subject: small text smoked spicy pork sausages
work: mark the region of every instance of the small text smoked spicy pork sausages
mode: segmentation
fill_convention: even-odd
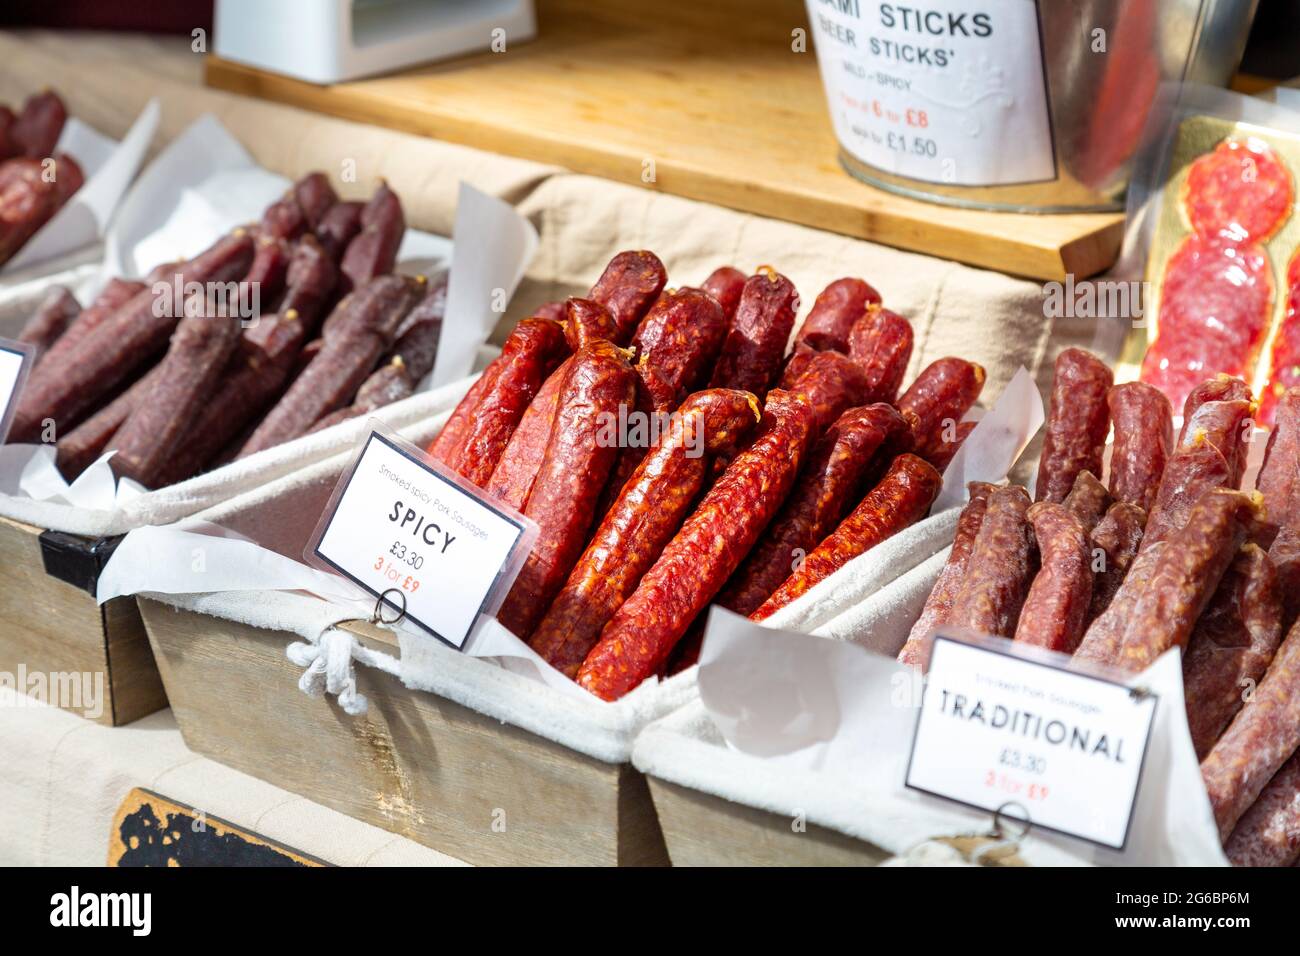
[[[887,309],[872,305],[855,323],[850,332],[848,354],[867,374],[871,389],[871,401],[895,402],[910,360],[913,346],[913,329],[907,319]]]
[[[1255,686],[1266,670],[1282,638],[1282,610],[1276,572],[1266,554],[1254,543],[1243,546],[1224,576],[1208,607],[1198,620],[1190,638],[1183,659],[1184,688],[1188,723],[1198,760],[1204,758],[1242,705],[1248,688]]]
[[[348,243],[339,266],[341,289],[346,292],[361,287],[377,277],[392,272],[406,227],[403,210],[399,198],[382,180],[377,189],[360,214],[361,231]]]
[[[1300,752],[1290,758],[1263,789],[1255,802],[1241,818],[1224,845],[1224,851],[1231,865],[1239,867],[1293,867],[1300,858]]]
[[[1116,665],[1128,671],[1141,671],[1172,646],[1185,646],[1193,628],[1241,545],[1258,527],[1259,504],[1248,494],[1228,489],[1216,489],[1206,493],[1191,510],[1186,525],[1169,537],[1147,584],[1128,617],[1116,656]]]
[[[996,488],[991,495],[968,561],[965,575],[948,615],[947,625],[956,628],[966,628],[993,636],[1012,637],[1030,584],[1032,553],[1031,530],[1027,516],[1030,503],[1027,491],[1020,485]]]
[[[619,448],[605,439],[609,421],[618,417],[622,408],[630,408],[635,396],[636,374],[627,360],[627,352],[607,341],[597,340],[580,350],[574,357],[560,394],[545,455],[523,513],[537,523],[541,531],[499,613],[500,622],[524,641],[528,639],[583,551],[593,520],[596,502],[608,478]]]
[[[616,255],[590,290],[588,297],[608,309],[614,318],[617,329],[615,344],[624,345],[630,340],[638,324],[664,288],[667,278],[666,270],[657,256],[647,251],[625,251]]]
[[[912,427],[916,453],[925,459],[940,452],[945,440],[955,438],[957,424],[978,398],[985,380],[985,370],[977,364],[962,359],[949,357],[937,360],[926,367],[898,400],[897,407]]]
[[[831,282],[817,297],[797,336],[797,341],[819,350],[833,350],[844,353],[849,351],[850,332],[855,323],[864,313],[869,305],[879,305],[881,301],[879,293],[861,278],[846,277]]]
[[[1082,523],[1076,515],[1063,504],[1041,501],[1030,507],[1027,516],[1033,529],[1041,559],[1041,566],[1030,587],[1020,614],[1014,637],[1017,641],[1072,655],[1082,638],[1090,604],[1093,584],[1090,543]]]
[[[899,662],[921,668],[926,638],[935,629],[947,623],[953,602],[962,583],[977,534],[985,514],[989,498],[997,486],[983,482],[971,482],[968,486],[969,500],[959,517],[951,550],[931,592],[898,657]]]
[[[908,427],[897,411],[887,404],[880,403],[845,411],[816,443],[793,491],[766,531],[717,597],[718,605],[748,617],[792,574],[796,565],[836,528],[856,498],[878,448]]]
[[[1102,458],[1110,421],[1106,395],[1113,384],[1113,375],[1109,367],[1095,356],[1081,349],[1069,348],[1061,352],[1056,361],[1050,407],[1036,485],[1036,500],[1061,502],[1069,492],[1079,471],[1086,469],[1096,475],[1102,475]]]
[[[742,271],[730,266],[718,267],[704,282],[701,288],[715,299],[721,307],[728,324],[732,321],[739,303],[747,277]]]
[[[1278,649],[1261,682],[1203,761],[1201,769],[1221,836],[1224,840],[1274,775],[1300,746],[1300,628],[1294,625]]]
[[[578,672],[578,683],[602,699],[616,700],[660,670],[677,642],[730,576],[788,495],[811,443],[813,412],[803,397],[775,389],[768,396],[757,438],[734,458],[640,582],[632,596],[616,612]]]
[[[711,387],[736,388],[752,392],[761,398],[778,379],[786,347],[794,322],[799,302],[798,294],[788,279],[769,268],[760,268],[759,272],[747,280],[736,314],[713,372]]]
[[[942,485],[942,477],[929,463],[914,455],[904,454],[895,458],[884,476],[847,518],[807,557],[796,571],[751,615],[751,619],[761,621],[787,605],[855,558],[923,517],[937,496]]]
[[[62,286],[55,286],[44,297],[31,318],[19,333],[17,341],[33,346],[34,350],[33,363],[37,362],[66,330],[81,311],[80,305],[68,289]]]
[[[1168,400],[1161,391],[1148,384],[1136,381],[1113,386],[1108,393],[1108,403],[1114,428],[1114,439],[1110,463],[1110,492],[1116,500],[1130,503],[1148,511],[1153,506],[1160,481],[1173,445],[1172,411]]]
[[[756,399],[748,393],[731,390],[707,390],[690,396],[674,417],[671,429],[644,459],[601,524],[529,642],[535,651],[551,664],[572,678],[598,639],[602,629],[634,589],[685,520],[708,473],[709,458],[720,449],[733,449],[761,417]]]

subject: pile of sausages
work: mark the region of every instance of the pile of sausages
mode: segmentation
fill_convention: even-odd
[[[84,173],[76,161],[66,154],[53,154],[67,117],[65,105],[57,94],[48,90],[28,98],[18,113],[0,103],[0,265],[8,261],[84,184]]]
[[[434,364],[445,302],[445,286],[392,272],[406,225],[399,198],[382,182],[367,203],[339,199],[323,172],[304,176],[254,224],[222,237],[194,259],[161,265],[141,282],[113,278],[84,310],[65,288],[52,289],[19,337],[35,347],[38,358],[17,405],[10,436],[15,442],[56,441],[58,466],[70,481],[109,449],[114,472],[154,489],[187,479],[206,470],[375,409],[412,393]],[[212,293],[218,286],[248,294],[236,297],[247,305],[255,288],[262,314],[242,317]]]
[[[955,357],[936,360],[899,396],[914,341],[908,320],[882,307],[880,294],[860,278],[837,279],[819,295],[787,353],[800,302],[790,280],[766,266],[750,277],[729,266],[718,269],[697,288],[666,289],[665,266],[649,251],[617,254],[587,296],[545,306],[518,326],[428,448],[435,458],[539,524],[541,534],[499,612],[498,619],[547,661],[603,700],[618,699],[648,678],[684,668],[696,660],[705,612],[712,601],[761,621],[857,556],[925,515],[941,488],[941,473],[972,427],[962,419],[980,395],[985,376],[982,367]],[[668,424],[652,439],[602,425],[657,417]]]
[[[1136,672],[1173,647],[1182,648],[1188,724],[1227,853],[1235,864],[1292,865],[1300,854],[1300,589],[1300,389],[1287,390],[1277,405],[1276,420],[1253,492],[1240,490],[1258,407],[1244,381],[1223,374],[1193,388],[1184,405],[1182,427],[1175,439],[1170,403],[1159,390],[1140,381],[1113,386],[1109,368],[1087,352],[1070,348],[1057,360],[1048,425],[1032,504],[1027,488],[971,483],[969,502],[960,517],[951,553],[900,655],[900,661],[923,667],[929,633],[938,626],[969,629],[1045,647],[1091,664]],[[1100,482],[1105,443],[1113,425],[1109,483]]]

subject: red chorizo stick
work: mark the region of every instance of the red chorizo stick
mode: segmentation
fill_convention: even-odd
[[[293,194],[306,219],[307,228],[315,232],[328,211],[338,202],[338,198],[327,177],[323,172],[315,171],[304,176],[294,184]]]
[[[1124,501],[1148,511],[1153,505],[1173,444],[1172,411],[1168,400],[1160,390],[1141,382],[1130,382],[1111,387],[1107,399],[1114,428],[1114,437],[1110,465],[1109,490],[1116,500]]]
[[[1248,808],[1254,803],[1270,780],[1300,745],[1300,628],[1293,626],[1277,651],[1262,680],[1202,763],[1201,769],[1221,836],[1226,839]]]
[[[727,390],[711,390],[694,394],[680,407],[671,428],[642,462],[606,516],[529,642],[533,649],[556,668],[573,678],[600,636],[603,627],[635,589],[643,574],[654,564],[687,515],[708,475],[707,458],[722,450],[732,450],[761,417],[756,399],[749,393]]]
[[[1193,628],[1239,548],[1256,529],[1259,506],[1250,495],[1227,489],[1216,489],[1206,493],[1193,508],[1185,526],[1171,536],[1126,623],[1115,660],[1115,665],[1135,673],[1149,666],[1171,646],[1185,647]]]
[[[798,598],[852,560],[921,518],[927,513],[942,485],[942,478],[930,464],[917,456],[905,453],[896,457],[882,479],[864,498],[849,516],[805,559],[797,570],[749,617],[760,622]]]
[[[1283,527],[1277,534],[1269,548],[1268,555],[1277,573],[1283,606],[1283,626],[1288,629],[1300,614],[1300,530],[1289,525]]]
[[[1132,559],[1128,570],[1103,611],[1097,615],[1089,626],[1075,655],[1075,660],[1107,667],[1117,667],[1122,641],[1128,622],[1151,580],[1168,541],[1161,541],[1139,552]],[[1097,527],[1104,527],[1105,521]]]
[[[399,198],[382,180],[371,198],[362,210],[360,216],[361,231],[348,243],[339,265],[340,287],[345,293],[365,285],[375,278],[392,271],[406,227],[403,210]]]
[[[70,430],[92,406],[164,348],[180,317],[181,303],[175,301],[170,308],[155,308],[159,303],[153,290],[144,290],[82,338],[57,364],[49,358],[34,370],[19,401],[9,440],[24,442],[37,436],[43,419],[54,419],[59,430]],[[253,251],[251,238],[246,233],[224,237],[203,254],[180,267],[176,274],[179,285],[233,282],[243,275],[251,262]]]
[[[1109,491],[1091,472],[1084,470],[1077,475],[1073,486],[1063,502],[1066,508],[1079,519],[1086,534],[1090,535],[1112,504]]]
[[[533,310],[531,317],[538,318],[551,319],[557,321],[562,321],[566,320],[567,308],[566,302],[561,301],[559,302],[551,302],[545,303]]]
[[[1249,440],[1253,430],[1253,416],[1258,406],[1248,398],[1232,400],[1204,402],[1184,425],[1184,445],[1206,442],[1218,449],[1229,465],[1228,486],[1235,488],[1239,486],[1245,469]]]
[[[1300,752],[1290,758],[1264,788],[1257,799],[1233,830],[1224,847],[1225,853],[1232,865],[1240,867],[1292,867],[1300,858]]]
[[[616,417],[634,401],[636,375],[626,357],[627,353],[610,342],[598,339],[576,353],[562,390],[545,456],[523,513],[539,525],[540,534],[498,615],[500,622],[523,640],[528,639],[583,551],[593,519],[595,503],[608,478],[618,447],[600,438],[610,416]]]
[[[354,293],[349,321],[339,327],[336,334],[327,339],[319,354],[293,383],[239,451],[241,458],[300,436],[323,416],[350,402],[359,387],[391,344],[395,333],[423,290],[423,283],[405,276],[385,275],[371,281]]]
[[[66,107],[59,96],[52,91],[46,90],[27,98],[22,110],[17,116],[10,131],[11,138],[21,149],[24,155],[32,159],[40,160],[52,155],[67,119]]]
[[[849,355],[867,373],[872,389],[872,401],[895,402],[912,353],[914,336],[910,322],[901,315],[878,306],[869,306],[851,329],[849,339]]]
[[[54,160],[51,175],[43,160],[20,158],[7,160],[0,164],[0,263],[7,262],[58,210],[84,182],[84,175],[76,161],[60,153]]]
[[[761,398],[777,380],[799,303],[798,293],[788,279],[769,268],[761,268],[758,274],[747,280],[736,314],[713,372],[710,387],[736,388],[752,392]]]
[[[745,617],[754,612],[793,573],[796,564],[823,541],[845,516],[860,488],[874,455],[890,437],[907,429],[906,423],[893,407],[883,403],[846,410],[829,428],[814,447],[792,493],[765,532],[720,593],[714,602]]]
[[[954,429],[979,396],[986,377],[983,368],[975,363],[950,357],[940,359],[925,368],[897,402],[898,409],[912,426],[916,453],[927,460],[933,455],[940,455],[946,429]]]
[[[117,309],[147,287],[143,283],[117,278],[109,280],[90,304],[78,314],[70,326],[48,349],[42,359],[56,364],[64,360],[71,350],[91,331],[99,325]]]
[[[81,310],[79,303],[66,287],[54,286],[44,297],[31,318],[19,333],[17,341],[34,346],[33,363],[37,362],[64,333]]]
[[[790,491],[812,439],[813,411],[802,397],[776,389],[768,395],[757,437],[733,460],[603,630],[599,640],[579,669],[577,683],[604,700],[616,700],[659,671],[696,616],[705,608],[756,541]]]
[[[189,313],[178,325],[157,377],[114,437],[110,447],[116,451],[111,465],[118,476],[131,478],[148,488],[155,488],[161,470],[216,388],[220,375],[240,341],[240,327],[237,319],[223,313],[212,300],[196,297],[189,302]]]
[[[1295,525],[1300,517],[1300,509],[1297,505],[1297,495],[1300,491],[1300,393],[1300,387],[1287,390],[1278,401],[1273,424],[1262,465],[1256,479],[1255,488],[1263,495],[1267,521],[1275,529]]]
[[[849,351],[851,329],[864,314],[868,306],[881,304],[881,296],[874,288],[860,278],[845,277],[831,282],[817,297],[797,336],[797,340],[817,350],[833,350],[844,353]]]
[[[321,246],[336,264],[341,260],[346,249],[362,228],[362,214],[365,204],[357,201],[341,201],[335,203],[328,209],[315,229],[315,235]]]
[[[1188,394],[1183,407],[1182,425],[1179,432],[1177,445],[1182,445],[1187,437],[1189,425],[1197,410],[1205,403],[1219,401],[1250,401],[1252,397],[1250,388],[1243,380],[1224,373],[1218,373],[1212,378],[1205,380]]]
[[[1096,475],[1102,474],[1102,458],[1110,422],[1106,396],[1113,383],[1113,374],[1104,362],[1082,349],[1070,348],[1061,352],[1056,361],[1050,407],[1036,485],[1036,500],[1061,502],[1069,492],[1079,471],[1087,469]]]
[[[151,390],[159,376],[163,364],[159,363],[109,403],[66,435],[57,439],[56,458],[58,469],[68,481],[73,481],[102,455],[119,430]]]
[[[935,450],[931,452],[930,459],[931,464],[943,475],[946,469],[971,433],[979,423],[975,421],[961,421],[956,427],[952,440],[947,440],[946,435]]]
[[[951,609],[963,581],[977,535],[985,515],[989,499],[997,485],[983,482],[971,482],[968,486],[969,499],[959,517],[952,546],[948,557],[922,610],[898,656],[899,662],[918,668],[923,668],[922,658],[927,637],[936,629],[948,623]]]
[[[1027,517],[1030,501],[1026,490],[1018,485],[996,488],[991,494],[968,560],[965,574],[948,615],[947,626],[965,628],[994,636],[1011,637],[1014,633],[1032,576],[1032,553],[1031,530]]]
[[[815,410],[815,431],[819,436],[848,409],[862,405],[868,401],[870,393],[867,377],[860,367],[845,355],[835,351],[817,352],[808,362],[802,375],[790,386],[790,390],[803,394]]]
[[[614,344],[623,345],[630,340],[637,325],[653,304],[666,284],[667,276],[663,264],[653,253],[646,251],[625,251],[615,255],[586,297],[608,309],[613,316],[618,330]]]
[[[1243,704],[1243,695],[1261,679],[1282,638],[1282,611],[1276,573],[1263,549],[1248,543],[1236,556],[1207,607],[1195,625],[1183,659],[1183,680],[1188,722],[1198,760],[1203,759]]]
[[[1027,513],[1039,549],[1041,568],[1034,577],[1020,613],[1013,640],[1066,654],[1073,654],[1082,639],[1092,595],[1093,581],[1090,543],[1083,524],[1077,516],[1063,504],[1041,501],[1031,506]]]
[[[720,305],[728,324],[732,322],[742,294],[747,277],[742,271],[730,266],[718,267],[704,282],[701,288],[712,296]]]
[[[1140,507],[1126,502],[1113,503],[1090,533],[1093,556],[1094,586],[1088,619],[1090,623],[1106,611],[1123,581],[1138,552],[1147,517]]]
[[[819,353],[806,344],[796,343],[795,348],[785,362],[778,383],[778,388],[789,389],[801,378],[806,371],[811,360]]]

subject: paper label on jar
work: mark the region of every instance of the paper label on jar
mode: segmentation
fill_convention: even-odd
[[[1036,829],[1049,829],[1118,850],[1126,845],[1157,702],[1155,695],[1136,692],[1126,685],[988,647],[936,635],[905,782],[907,787],[981,809],[1028,821]]]
[[[882,171],[922,181],[967,186],[1011,185],[1055,180],[1056,164],[1049,112],[1037,6],[1034,0],[933,0],[905,4],[872,0],[808,0],[809,14],[832,119],[840,144],[855,158]]]

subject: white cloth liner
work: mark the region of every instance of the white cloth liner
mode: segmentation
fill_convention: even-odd
[[[160,261],[197,254],[222,232],[260,217],[264,208],[287,190],[291,181],[260,168],[214,116],[205,114],[160,153],[134,184],[106,238],[103,267],[88,274],[84,266],[26,286],[0,303],[0,335],[17,332],[37,300],[56,280],[74,281],[84,302],[112,275],[141,275]],[[105,457],[69,485],[55,467],[52,447],[38,445],[0,446],[0,514],[38,527],[91,536],[119,534],[138,527],[167,524],[337,453],[355,439],[359,423],[349,422],[299,438],[163,489],[148,491],[131,481],[116,481]],[[455,329],[456,355],[448,367],[460,374],[440,390],[422,392],[382,409],[383,419],[395,428],[410,425],[455,404],[469,384],[465,377],[484,356],[484,347],[497,315],[482,308],[498,290],[508,296],[536,245],[536,230],[504,202],[465,188],[474,201],[455,223],[477,241],[457,259],[452,241],[408,228],[399,252],[399,271],[437,274],[461,261],[473,265],[457,314],[448,309],[443,330]],[[474,280],[493,283],[486,291],[472,288]]]

